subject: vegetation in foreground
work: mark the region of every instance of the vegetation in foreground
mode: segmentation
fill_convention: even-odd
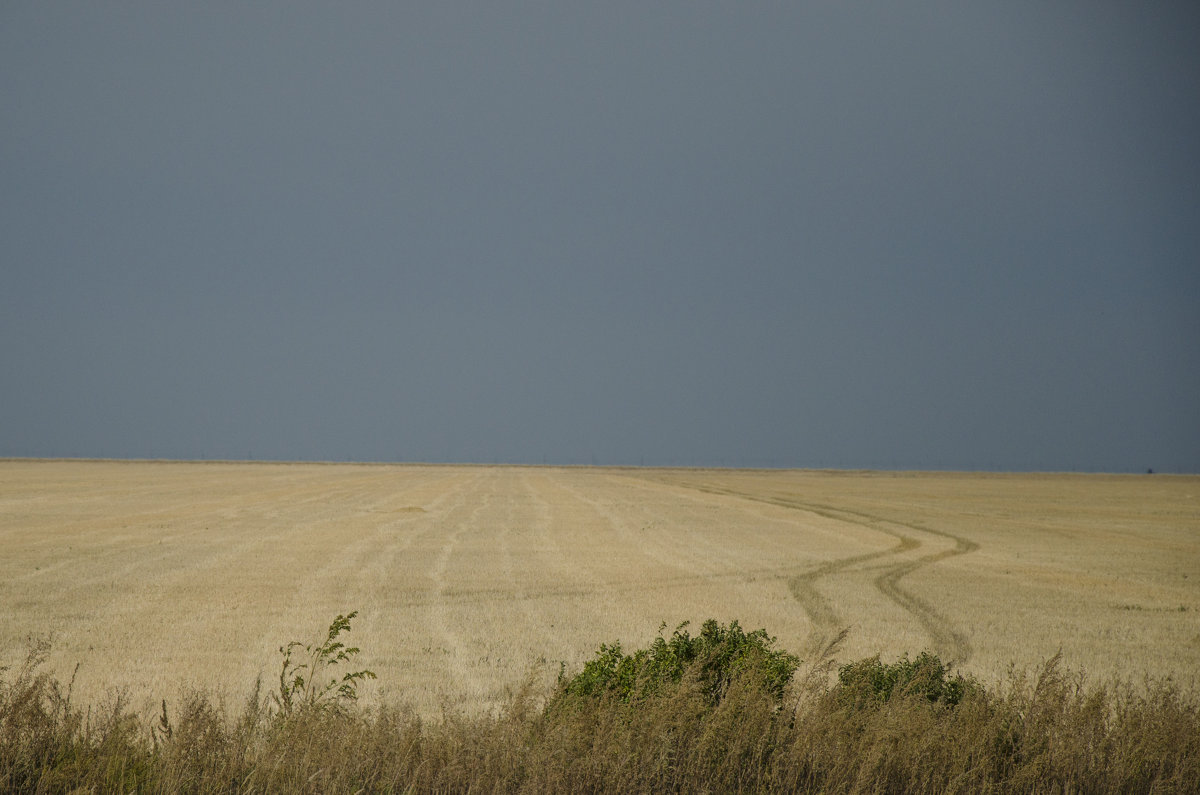
[[[163,708],[155,726],[144,725],[118,697],[99,708],[72,704],[70,688],[38,671],[47,647],[38,644],[21,668],[0,672],[0,792],[108,791],[301,792],[419,791],[630,791],[1147,792],[1194,792],[1200,789],[1200,702],[1168,680],[1090,685],[1053,658],[1029,675],[1014,671],[1002,687],[990,688],[953,673],[930,653],[886,664],[876,657],[842,666],[832,678],[831,649],[799,676],[800,660],[780,650],[766,633],[708,621],[695,637],[683,626],[629,655],[617,644],[602,646],[594,659],[545,694],[526,684],[495,717],[450,716],[431,724],[400,708],[365,709],[356,705],[357,685],[373,674],[358,670],[336,675],[359,651],[338,641],[354,613],[336,619],[322,642],[284,646],[278,688],[264,696],[257,690],[240,711],[230,712],[202,692]]]

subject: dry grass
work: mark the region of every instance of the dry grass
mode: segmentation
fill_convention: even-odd
[[[368,704],[405,703],[427,720],[445,710],[483,716],[508,704],[512,688],[534,670],[540,687],[552,681],[560,660],[577,667],[600,639],[638,643],[649,628],[712,616],[770,628],[783,646],[807,658],[839,628],[850,626],[845,659],[930,649],[990,683],[1001,682],[1010,663],[1027,667],[1057,652],[1097,677],[1173,674],[1185,683],[1200,673],[1200,478],[1164,476],[910,474],[550,468],[3,461],[0,471],[0,662],[15,665],[29,635],[54,638],[45,671],[66,682],[79,662],[74,691],[81,703],[98,703],[121,687],[133,712],[148,719],[163,698],[178,704],[191,689],[237,704],[281,644],[352,608],[361,611],[352,639],[380,680],[368,692]]]
[[[630,700],[552,690],[545,708],[532,685],[513,694],[496,716],[451,714],[432,724],[405,710],[307,707],[290,713],[272,712],[259,697],[232,713],[204,694],[192,694],[163,712],[157,726],[147,727],[118,703],[85,712],[69,701],[70,690],[37,671],[35,654],[27,665],[0,680],[0,790],[8,792],[87,791],[204,792],[399,792],[423,791],[572,792],[755,791],[828,792],[1194,792],[1200,779],[1200,700],[1166,681],[1152,681],[1136,688],[1120,684],[1091,686],[1052,659],[1029,674],[1012,674],[1002,686],[988,688],[968,683],[959,701],[931,702],[920,689],[898,688],[878,699],[852,683],[833,685],[823,676],[802,677],[780,698],[751,667],[730,682],[716,702],[697,674],[700,660],[677,681]]]

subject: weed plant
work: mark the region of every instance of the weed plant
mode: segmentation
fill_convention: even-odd
[[[1200,705],[1196,693],[1164,680],[1091,684],[1055,657],[1031,672],[1013,671],[1003,685],[991,687],[952,673],[932,654],[885,664],[875,657],[845,665],[831,678],[832,655],[802,669],[765,634],[710,622],[693,638],[682,627],[630,655],[607,643],[580,672],[562,676],[549,694],[526,682],[496,716],[449,715],[428,724],[403,708],[361,708],[349,694],[368,676],[326,679],[329,662],[349,663],[352,649],[335,645],[354,613],[336,620],[324,642],[284,647],[280,689],[264,696],[256,689],[241,710],[230,712],[203,692],[164,706],[154,727],[138,721],[119,697],[92,708],[72,703],[71,688],[38,671],[48,647],[39,643],[17,669],[0,672],[0,792],[128,791],[163,792],[654,791],[921,792],[1195,792],[1200,790]],[[297,685],[297,665],[310,665]]]
[[[306,644],[301,641],[293,641],[279,649],[282,659],[277,690],[271,694],[272,703],[284,716],[303,709],[340,709],[357,700],[357,688],[360,681],[376,678],[376,674],[369,670],[347,672],[340,679],[333,677],[325,681],[328,669],[351,660],[361,651],[356,647],[348,647],[337,639],[341,634],[350,630],[350,622],[357,614],[357,610],[346,615],[338,615],[329,627],[324,642]],[[302,649],[300,655],[296,654],[296,649]]]

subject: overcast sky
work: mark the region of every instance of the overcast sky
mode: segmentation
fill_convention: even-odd
[[[1053,470],[1200,471],[1200,8],[1193,2],[644,3],[51,3],[4,0],[0,15],[0,455]]]

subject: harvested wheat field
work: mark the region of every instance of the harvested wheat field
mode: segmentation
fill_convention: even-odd
[[[423,714],[491,709],[530,673],[547,680],[589,658],[602,641],[642,645],[661,626],[713,618],[769,629],[783,647],[809,659],[843,628],[850,628],[838,659],[930,650],[988,681],[1062,651],[1064,662],[1098,677],[1172,674],[1190,684],[1200,672],[1200,478],[1192,476],[1058,475],[313,464],[0,461],[0,665],[17,663],[33,637],[53,640],[48,670],[67,681],[75,668],[75,697],[88,701],[126,687],[133,706],[145,710],[193,685],[241,700],[261,673],[269,686],[285,642],[315,639],[337,614],[358,610],[349,639],[363,650],[357,661],[378,674],[365,697],[410,704]]]

